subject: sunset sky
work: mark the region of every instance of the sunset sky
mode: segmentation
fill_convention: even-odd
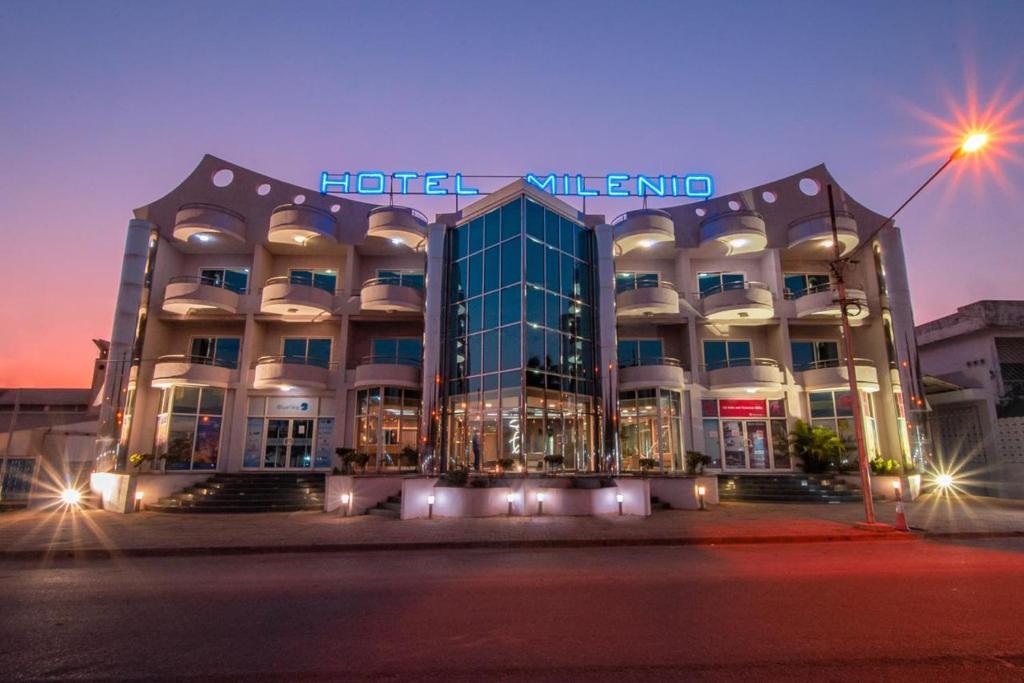
[[[286,181],[313,187],[322,169],[438,169],[511,174],[548,169],[590,173],[707,171],[716,177],[719,194],[766,182],[823,162],[855,199],[886,215],[948,156],[956,129],[973,117],[994,126],[993,150],[984,158],[959,162],[901,216],[918,324],[980,298],[1024,299],[1020,233],[1024,226],[1024,150],[1020,143],[1024,113],[1024,2],[555,2],[203,2],[3,2],[0,6],[0,231],[4,247],[0,283],[0,386],[84,386],[90,377],[94,337],[109,338],[125,232],[132,211],[173,189],[207,152]]]

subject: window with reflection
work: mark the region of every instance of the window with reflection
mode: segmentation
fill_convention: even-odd
[[[679,391],[663,388],[650,388],[619,393],[620,470],[626,471],[681,472],[685,470],[685,465],[683,436],[685,432],[683,421],[683,394]]]
[[[218,459],[225,397],[225,389],[207,387],[175,386],[162,391],[160,412],[158,416],[154,451],[159,456],[164,456],[165,469],[170,470],[209,470],[216,469]]]
[[[413,457],[411,451],[419,451],[418,439],[422,396],[421,391],[383,386],[356,391],[355,424],[355,437],[354,448],[356,452],[368,455],[367,470],[382,472],[415,471],[418,465],[417,458]]]

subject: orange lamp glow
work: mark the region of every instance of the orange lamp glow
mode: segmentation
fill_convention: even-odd
[[[982,132],[976,132],[970,134],[966,137],[961,145],[960,149],[962,153],[973,153],[981,149],[988,143],[989,139],[988,133]]]

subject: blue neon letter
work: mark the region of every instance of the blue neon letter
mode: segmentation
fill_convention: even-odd
[[[400,186],[399,193],[404,195],[408,193],[409,180],[418,177],[419,174],[415,172],[393,172],[392,177],[400,180]]]
[[[329,193],[331,187],[338,187],[337,193],[348,193],[350,184],[350,174],[346,172],[336,177],[331,177],[329,173],[325,171],[321,175],[321,194],[325,194]]]
[[[385,190],[385,175],[381,172],[359,172],[356,177],[356,192],[360,194],[383,194]],[[375,182],[375,186],[366,187],[365,180],[369,178]]]
[[[660,197],[665,197],[665,177],[662,175],[657,176],[657,184],[654,183],[651,178],[643,175],[637,175],[637,194],[640,196],[646,196],[649,192],[654,195]]]
[[[479,194],[479,190],[475,188],[463,188],[463,175],[459,173],[454,174],[455,184],[455,193],[459,195],[475,195]]]
[[[424,173],[424,193],[427,195],[444,195],[449,194],[448,189],[438,186],[441,181],[449,177],[447,173],[433,172]]]
[[[599,191],[586,187],[585,179],[582,174],[576,174],[576,194],[579,196],[595,196],[599,195]]]
[[[535,175],[531,173],[528,173],[525,178],[526,182],[534,185],[540,189],[548,192],[552,194],[556,194],[556,178],[555,174],[549,174],[543,177],[543,182]]]
[[[629,190],[621,188],[623,183],[629,180],[630,176],[627,174],[608,174],[606,177],[607,192],[608,196],[617,197],[625,197],[630,196]]]
[[[712,177],[709,175],[688,175],[684,177],[684,194],[689,197],[706,198],[712,196],[714,190]]]
[[[679,196],[679,178],[675,175],[670,176],[671,182],[671,188],[672,196],[677,197]]]

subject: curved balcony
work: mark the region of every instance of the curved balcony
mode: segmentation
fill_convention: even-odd
[[[742,358],[710,365],[705,368],[707,383],[710,389],[742,389],[752,393],[758,391],[776,392],[782,389],[782,373],[777,362],[771,359],[761,358]]]
[[[841,314],[837,291],[830,282],[797,292],[787,292],[787,298],[794,299],[795,311],[798,318],[818,317],[823,318],[838,318]],[[858,289],[846,288],[847,299],[857,303],[848,306],[847,312],[851,321],[859,321],[868,317],[869,313],[865,291]]]
[[[619,389],[624,391],[643,388],[666,387],[681,390],[685,383],[685,373],[678,359],[667,357],[657,357],[636,359],[630,364],[619,366]]]
[[[679,294],[671,283],[663,281],[649,283],[645,282],[638,282],[635,288],[622,290],[616,293],[616,312],[620,315],[638,315],[675,314],[679,313]]]
[[[258,359],[255,365],[253,389],[278,389],[287,391],[293,388],[302,388],[316,390],[323,390],[327,388],[331,370],[333,366],[313,359],[285,356],[265,356]]]
[[[297,245],[304,245],[313,239],[324,240],[331,243],[337,242],[335,235],[336,220],[329,212],[313,207],[304,205],[288,204],[276,207],[271,214],[269,225],[268,240],[273,243]]]
[[[828,359],[810,364],[799,372],[798,381],[807,391],[832,390],[841,390],[849,388],[849,374],[845,360],[835,359]],[[859,390],[867,392],[875,392],[879,390],[878,373],[873,361],[867,359],[853,358]]]
[[[788,245],[791,250],[798,250],[808,255],[817,254],[824,258],[831,258],[835,255],[830,213],[822,212],[791,222],[788,231]],[[836,220],[837,232],[843,255],[855,247],[859,241],[857,224],[852,214],[845,212],[837,212]]]
[[[187,385],[209,387],[226,388],[233,382],[237,381],[237,371],[235,366],[204,356],[183,355],[165,355],[155,361],[152,383],[153,388],[166,388],[176,385]]]
[[[189,241],[210,242],[218,239],[244,242],[246,238],[246,226],[244,216],[226,208],[211,204],[197,203],[181,205],[177,213],[172,233],[174,238],[183,241]]]
[[[703,292],[702,298],[703,313],[709,321],[739,323],[751,321],[763,321],[771,318],[775,315],[773,294],[764,283],[746,281],[741,283],[733,283]]]
[[[400,278],[374,278],[363,283],[360,292],[360,305],[362,311],[408,312],[422,313],[424,309],[424,297],[423,290],[417,287],[400,284]]]
[[[427,221],[426,216],[417,210],[408,207],[398,206],[382,206],[369,211],[367,237],[378,237],[413,248],[417,248],[425,241]]]
[[[416,389],[421,386],[421,358],[406,358],[394,356],[369,355],[362,358],[355,370],[354,387],[359,388],[373,386],[389,386]]]
[[[241,303],[241,293],[225,287],[222,283],[216,284],[198,277],[174,277],[169,280],[164,292],[162,308],[165,312],[184,315],[195,310],[217,310],[232,314],[238,313]]]
[[[288,275],[268,279],[262,291],[260,312],[264,313],[287,316],[314,316],[326,313],[330,313],[333,307],[334,293],[310,285],[293,283]]]
[[[622,255],[639,248],[649,248],[661,243],[674,243],[675,239],[674,221],[669,213],[656,209],[641,209],[623,213],[612,222],[613,227],[614,243],[618,255]]]
[[[700,243],[702,247],[709,244],[717,244],[728,255],[734,255],[758,252],[764,250],[767,245],[765,221],[759,213],[751,211],[732,211],[711,216],[702,221],[700,225]]]

